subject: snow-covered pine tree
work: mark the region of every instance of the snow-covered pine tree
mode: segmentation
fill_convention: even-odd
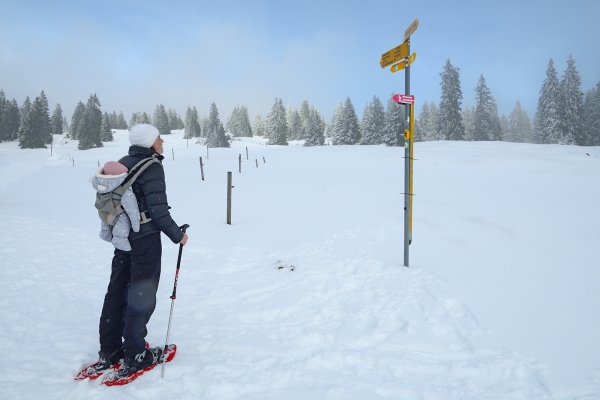
[[[357,144],[361,141],[361,136],[359,120],[357,116],[353,105],[349,97],[347,97],[343,110],[344,132],[345,130],[344,137],[349,139],[349,143],[342,143],[345,144]]]
[[[112,113],[108,114],[109,120],[109,128],[112,129],[119,129],[118,126],[118,118],[115,110],[114,112],[114,109]]]
[[[475,89],[476,96],[476,104],[474,116],[474,140],[479,141],[486,141],[493,140],[492,113],[491,114],[492,102],[492,97],[491,92],[487,86],[483,74],[481,74],[477,85]]]
[[[288,145],[288,130],[284,106],[282,100],[278,98],[276,98],[267,116],[266,125],[266,135],[269,139],[269,144],[274,145]],[[310,115],[310,108],[309,113]]]
[[[153,117],[153,124],[159,131],[159,135],[171,135],[169,119],[165,108],[163,104],[158,104],[155,109]]]
[[[81,125],[81,129],[78,136],[79,141],[78,146],[78,150],[84,150],[92,148],[103,147],[103,144],[101,140],[102,134],[102,113],[100,109],[101,104],[96,94],[91,95],[86,104]]]
[[[464,136],[465,132],[462,124],[461,109],[462,92],[460,85],[459,68],[455,68],[451,63],[449,59],[447,59],[444,70],[440,75],[442,79],[440,83],[442,90],[438,113],[437,133],[438,139],[451,140],[464,140]]]
[[[403,135],[405,123],[404,122],[404,107],[393,100],[393,92],[388,100],[384,118],[384,124],[382,142],[389,146],[399,146],[403,145]],[[416,136],[414,140],[418,140]],[[415,123],[415,130],[417,129]]]
[[[32,104],[28,95],[25,100],[21,106],[20,110],[20,114],[21,126],[23,123],[24,119],[27,115],[31,109],[32,105]]]
[[[2,132],[3,120],[4,111],[6,106],[7,100],[4,92],[1,88],[0,91],[0,141],[2,141],[3,137],[1,133]]]
[[[85,110],[85,106],[80,100],[74,110],[71,120],[69,135],[70,138],[75,140],[79,139],[79,135],[81,130],[83,118]]]
[[[238,113],[238,122],[239,136],[244,137],[252,137],[253,133],[249,119],[248,110],[246,106],[241,106],[241,107]]]
[[[219,147],[230,147],[229,141],[225,133],[225,130],[221,121],[220,122],[219,114],[218,110],[214,102],[211,104],[206,130],[206,142],[207,146],[212,148]]]
[[[309,111],[309,115],[305,133],[305,140],[304,147],[318,146],[323,144],[323,133],[321,129],[320,118],[318,111],[313,107]]]
[[[260,112],[256,112],[254,120],[253,129],[255,135],[260,137],[264,137],[265,135],[265,123]]]
[[[184,127],[184,139],[188,139],[200,136],[200,126],[195,114],[192,108],[188,107],[186,111]]]
[[[340,100],[335,108],[333,113],[332,120],[330,126],[330,133],[332,140],[332,145],[341,145],[350,143],[350,139],[345,137],[345,126],[343,118],[344,118],[344,112],[342,104]]]
[[[502,129],[500,121],[499,116],[497,105],[495,98],[492,96],[491,100],[491,104],[490,111],[492,125],[491,126],[491,135],[490,140],[497,141],[502,140]]]
[[[289,116],[287,119],[288,122],[289,140],[301,140],[305,137],[304,127],[301,116],[299,111],[295,107],[289,112]]]
[[[206,138],[206,133],[208,129],[208,119],[209,118],[204,115],[203,116],[198,118],[199,123],[200,127],[200,137],[205,138]],[[195,115],[198,116],[198,113],[194,105],[193,110]]]
[[[361,123],[361,139],[359,144],[364,145],[374,145],[383,143],[383,136],[385,124],[385,111],[383,105],[377,96],[373,96],[373,101],[366,105]]]
[[[575,60],[571,53],[567,62],[567,68],[562,78],[560,86],[563,101],[562,114],[564,126],[564,133],[563,140],[564,144],[587,145],[588,139],[583,124],[584,98],[581,88],[581,78],[575,66]]]
[[[533,131],[530,120],[525,110],[521,106],[521,102],[518,100],[509,118],[509,122],[508,137],[503,140],[514,142],[523,143],[530,143],[533,139]]]
[[[237,137],[238,135],[238,114],[239,110],[237,106],[235,107],[234,107],[230,115],[227,119],[225,126],[225,130],[230,133],[233,137]]]
[[[501,133],[502,141],[509,141],[506,139],[510,137],[510,125],[509,120],[504,114],[500,117],[500,121]]]
[[[103,115],[102,119],[101,132],[101,141],[104,142],[110,142],[114,141],[113,134],[111,127],[109,114],[106,111]]]
[[[63,116],[63,132],[67,132],[68,135],[69,129],[69,125],[66,116]]]
[[[46,134],[44,130],[45,129],[44,112],[44,106],[40,97],[36,97],[25,117],[18,132],[19,141],[19,145],[22,149],[31,148],[45,148]]]
[[[439,115],[439,111],[434,102],[430,102],[429,105],[429,122],[428,120],[429,126],[425,130],[428,136],[426,136],[425,141],[443,140],[444,138],[440,131]]]
[[[561,115],[562,93],[553,61],[554,60],[550,59],[546,73],[547,76],[542,85],[540,92],[536,113],[534,117],[534,130],[536,143],[564,144],[563,136],[564,126]]]
[[[50,119],[51,131],[53,135],[62,135],[63,133],[63,120],[62,109],[59,103],[57,103]]]
[[[20,125],[21,120],[19,107],[17,102],[13,97],[12,101],[6,101],[3,109],[2,122],[0,126],[0,141],[7,140],[16,140]]]
[[[124,115],[122,111],[121,110],[117,118],[117,129],[128,129],[128,126],[125,119]]]
[[[137,112],[133,112],[129,122],[130,129],[131,128],[136,125],[142,123],[140,122],[141,116],[141,114],[140,113],[136,111]]]
[[[600,82],[598,82],[595,89],[593,88],[587,91],[584,100],[584,129],[586,130],[588,139],[588,145],[595,146],[600,146]]]
[[[150,115],[144,111],[141,115],[140,121],[139,123],[149,124],[152,125],[153,123],[152,119]]]
[[[299,111],[302,123],[303,129],[306,130],[307,128],[308,121],[310,116],[310,106],[305,96],[301,104],[300,111]],[[303,135],[305,134],[303,131]]]
[[[426,123],[429,117],[429,106],[426,100],[424,102],[418,115],[419,115],[415,122],[415,133],[414,142],[420,142],[425,141],[426,134],[425,129],[427,125]],[[390,107],[390,102],[388,100],[388,111]],[[387,110],[386,115],[387,117]]]
[[[475,140],[475,108],[469,106],[468,102],[465,102],[465,106],[462,111],[461,116],[462,114],[462,121],[465,131],[464,141],[471,141]]]
[[[48,100],[43,90],[40,95],[40,100],[42,105],[43,111],[42,119],[43,125],[43,130],[46,144],[51,144],[53,139],[52,135],[52,131],[50,118],[49,105]]]

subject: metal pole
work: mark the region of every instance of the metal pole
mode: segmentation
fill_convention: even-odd
[[[228,172],[227,175],[227,224],[231,225],[231,199],[232,179],[232,172]]]
[[[409,246],[410,242],[409,219],[410,195],[410,139],[406,134],[404,143],[405,149],[405,163],[404,202],[404,266],[409,268]],[[405,94],[410,96],[410,67],[407,59],[405,70]],[[410,104],[405,104],[405,115],[408,129],[410,129]],[[408,53],[410,56],[410,39],[407,39],[407,45]],[[409,131],[411,135],[413,133]]]

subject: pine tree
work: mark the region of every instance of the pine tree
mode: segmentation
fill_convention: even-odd
[[[67,136],[68,136],[69,128],[68,122],[66,116],[63,116],[63,132],[67,132]]]
[[[114,111],[110,114],[108,114],[109,120],[109,128],[112,129],[119,129],[118,126],[118,118],[116,112],[116,111],[112,110]]]
[[[17,138],[21,120],[20,115],[20,110],[17,102],[13,97],[12,101],[6,101],[3,109],[1,122],[0,129],[0,141],[7,140],[16,140]]]
[[[41,117],[43,126],[43,130],[46,144],[49,144],[53,142],[51,123],[49,109],[49,104],[45,94],[43,90],[40,95],[40,100],[43,111],[43,113]]]
[[[276,98],[267,116],[266,125],[266,135],[269,139],[269,144],[276,145],[288,145],[288,130],[284,106],[282,100],[278,98]]]
[[[462,122],[465,129],[465,133],[464,140],[471,141],[475,141],[475,107],[469,107],[468,102],[465,102],[465,106],[461,114],[462,116]]]
[[[584,128],[587,133],[588,142],[587,144],[591,146],[596,146],[600,145],[600,82],[598,82],[595,89],[593,88],[586,92],[584,100]]]
[[[320,118],[318,111],[313,107],[309,110],[309,114],[308,121],[306,127],[305,138],[304,136],[305,141],[304,146],[306,147],[323,145],[323,133],[321,129]]]
[[[163,104],[158,104],[155,109],[153,117],[154,125],[159,131],[159,135],[171,135],[171,128],[166,110]]]
[[[347,97],[343,110],[344,132],[344,137],[349,139],[349,143],[340,143],[343,144],[355,144],[359,143],[361,138],[360,127],[359,121],[353,106],[349,97]]]
[[[517,100],[517,102],[509,118],[508,136],[504,138],[504,140],[513,142],[524,143],[529,143],[533,141],[533,131],[529,117],[526,112],[521,106],[521,102]]]
[[[500,118],[501,133],[502,141],[509,141],[508,138],[510,138],[510,123],[508,118],[503,114]]]
[[[303,129],[305,131],[307,128],[308,121],[310,116],[310,107],[308,102],[306,98],[304,98],[301,104],[300,111],[299,111],[302,123]],[[304,137],[305,133],[306,132],[303,132],[303,134],[302,138]]]
[[[299,111],[295,108],[289,112],[289,118],[287,118],[289,130],[289,140],[302,140],[305,135],[304,126],[302,122],[302,118]]]
[[[71,139],[75,140],[79,139],[80,132],[82,128],[82,124],[85,111],[85,106],[80,100],[74,110],[71,120],[69,135]]]
[[[201,137],[201,128],[200,123],[198,117],[198,113],[195,107],[192,108],[188,107],[186,111],[184,133],[184,138],[187,139],[197,137]]]
[[[239,128],[240,132],[239,132],[241,137],[252,137],[253,135],[252,129],[249,118],[248,110],[246,106],[242,106],[239,111],[238,115],[239,121]]]
[[[253,129],[256,136],[263,137],[265,136],[265,123],[262,117],[260,112],[257,112],[254,119]]]
[[[538,102],[536,113],[534,117],[534,128],[536,143],[566,144],[563,139],[563,135],[564,127],[561,115],[562,93],[553,61],[551,58],[546,73],[547,76],[542,85]]]
[[[562,115],[564,123],[564,127],[563,140],[564,144],[572,144],[583,145],[587,144],[588,140],[583,124],[584,98],[581,89],[581,78],[575,66],[575,61],[570,54],[567,64],[567,68],[563,76],[560,86],[563,102]]]
[[[20,120],[21,126],[23,123],[25,118],[31,109],[32,108],[32,104],[30,100],[29,96],[27,96],[20,109]]]
[[[430,141],[439,140],[443,140],[444,138],[441,133],[440,130],[439,115],[439,111],[434,102],[429,103],[429,125],[426,131],[430,136],[426,136],[426,140]]]
[[[142,123],[141,121],[140,123],[141,118],[141,114],[138,112],[133,112],[129,123],[130,128],[131,128],[136,125]]]
[[[475,89],[476,95],[476,104],[474,116],[474,140],[479,141],[484,141],[493,140],[492,125],[492,115],[491,111],[492,97],[491,92],[485,83],[485,79],[482,73]]]
[[[128,129],[128,126],[125,119],[124,115],[122,111],[121,110],[117,118],[117,124],[116,128],[119,129]]]
[[[422,106],[418,118],[415,122],[415,135],[414,142],[420,142],[425,141],[427,136],[426,129],[427,124],[429,117],[429,106],[426,100]],[[390,107],[390,102],[388,100],[388,111]]]
[[[31,148],[45,148],[46,134],[44,130],[45,129],[44,112],[44,105],[40,97],[36,97],[29,111],[26,115],[22,123],[18,133],[19,139],[19,145],[22,149]]]
[[[110,124],[110,120],[109,115],[105,112],[103,115],[102,119],[101,132],[101,141],[104,142],[110,142],[114,141],[113,134]]]
[[[3,131],[3,127],[4,123],[3,122],[3,118],[5,110],[7,103],[6,97],[4,92],[1,88],[0,91],[0,141],[4,140],[3,139],[3,136],[1,132]]]
[[[100,109],[101,104],[96,94],[91,95],[86,104],[78,137],[79,141],[78,148],[80,150],[84,150],[92,148],[103,147],[101,139],[102,135],[102,113]]]
[[[50,123],[51,127],[51,131],[53,135],[62,135],[63,133],[63,120],[62,109],[59,103],[57,103],[51,117]]]
[[[219,118],[218,110],[214,102],[211,105],[206,128],[206,140],[207,146],[212,148],[219,147],[229,147],[229,140],[225,134],[225,130]]]
[[[359,144],[364,145],[374,145],[383,143],[383,138],[385,123],[385,113],[383,105],[375,95],[372,102],[367,104],[365,108],[364,115],[360,125],[361,131],[361,139]]]
[[[393,100],[393,92],[387,103],[387,108],[385,112],[384,123],[384,134],[381,141],[388,146],[399,146],[403,145],[403,135],[405,123],[404,122],[404,107]],[[415,141],[418,139],[415,135]]]
[[[459,68],[453,67],[448,58],[441,74],[442,79],[441,84],[442,92],[439,106],[438,125],[438,133],[439,139],[452,140],[464,140],[465,131],[462,124],[461,109],[462,92],[460,86]]]
[[[345,134],[345,126],[343,118],[344,114],[343,106],[341,102],[338,102],[338,104],[334,110],[330,127],[330,133],[332,140],[332,145],[338,145],[349,144],[350,140],[344,136]]]

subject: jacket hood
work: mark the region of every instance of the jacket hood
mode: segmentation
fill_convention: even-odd
[[[102,194],[110,192],[120,185],[128,175],[128,171],[118,175],[103,175],[104,170],[101,166],[96,172],[94,176],[91,181],[93,188]]]

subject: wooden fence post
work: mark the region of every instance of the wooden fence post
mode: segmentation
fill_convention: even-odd
[[[248,148],[246,145],[246,149],[247,161],[248,159]]]
[[[263,155],[263,163],[266,163],[265,157]]]
[[[201,176],[203,181],[204,181],[204,177],[203,166],[202,158],[201,156],[199,157],[201,172]]]
[[[232,172],[228,172],[227,175],[227,224],[231,225],[231,190],[233,186],[232,185]]]
[[[241,170],[242,158],[241,154],[239,154],[239,173],[241,173]]]
[[[255,159],[256,164],[256,168],[258,168],[258,161],[259,160]]]
[[[173,162],[174,160],[174,150],[172,147],[172,152]]]

